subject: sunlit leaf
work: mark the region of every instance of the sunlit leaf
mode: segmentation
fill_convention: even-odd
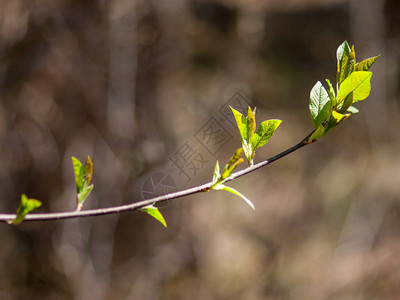
[[[320,81],[318,81],[311,90],[310,94],[309,107],[314,128],[318,128],[329,116],[331,106],[330,102],[330,98],[327,92]]]
[[[350,93],[353,93],[353,102],[363,100],[369,96],[371,88],[370,82],[372,76],[372,72],[366,71],[358,71],[352,73],[349,77],[344,80],[340,86],[337,97],[339,102],[343,101]]]
[[[364,60],[356,64],[355,69],[355,71],[368,71],[376,61],[381,55],[377,55],[379,56],[372,57]]]
[[[333,111],[330,117],[324,133],[325,134],[327,133],[335,127],[341,122],[348,118],[351,115],[349,114],[344,114],[334,111]]]
[[[255,209],[255,208],[252,202],[242,194],[233,188],[226,186],[222,184],[220,184],[214,189],[219,190],[224,190],[234,194],[234,195],[238,196],[244,200],[254,211]]]
[[[139,210],[148,214],[154,218],[158,221],[165,227],[167,227],[167,226],[166,222],[164,218],[160,212],[158,208],[152,205],[150,205],[145,207],[144,207],[140,209]]]
[[[349,60],[351,65],[351,58],[350,54],[352,50],[346,40],[338,47],[337,52],[337,84],[340,85],[342,81],[346,78],[348,74],[347,75],[346,69],[348,72],[348,68]],[[353,47],[353,51],[354,53],[354,49]]]
[[[325,133],[325,127],[322,125],[320,125],[313,133],[308,140],[310,142],[314,142],[320,138],[325,135],[326,131]]]
[[[81,162],[76,158],[75,157],[71,157],[72,161],[74,170],[77,193],[79,193],[82,189],[83,183],[84,169]]]
[[[16,225],[19,224],[24,220],[26,215],[30,212],[36,208],[40,207],[42,204],[39,200],[33,199],[28,199],[28,197],[24,194],[22,194],[21,199],[21,201],[16,213],[16,218],[8,223]]]
[[[329,88],[328,92],[329,96],[331,102],[330,107],[332,107],[336,105],[337,101],[334,88],[333,87],[330,81],[331,80],[326,79],[327,85],[328,83]]]
[[[236,110],[234,108],[230,107],[232,111],[234,116],[240,133],[242,140],[244,140],[248,141],[248,121],[246,117]]]
[[[253,150],[251,142],[248,143],[246,140],[242,140],[242,147],[244,151],[244,154],[250,165],[251,163],[252,165],[253,151]]]
[[[217,159],[216,164],[214,169],[213,178],[212,182],[215,183],[217,182],[221,175],[220,176],[220,172],[219,163]]]
[[[248,114],[247,121],[248,119],[247,137],[247,141],[251,141],[252,138],[254,134],[256,126],[255,116],[249,105],[248,110]]]
[[[270,119],[272,120],[268,120],[261,122],[256,132],[253,137],[252,141],[252,148],[254,152],[257,148],[263,147],[262,146],[264,145],[270,140],[273,135],[275,131],[281,123],[283,121],[275,119]]]

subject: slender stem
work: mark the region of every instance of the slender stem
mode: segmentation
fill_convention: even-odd
[[[210,190],[212,182],[207,183],[199,186],[160,196],[150,199],[129,204],[112,207],[79,211],[52,213],[28,214],[23,221],[42,221],[66,219],[74,218],[95,216],[111,214],[129,211],[137,210],[146,206],[182,197]],[[234,173],[224,181],[226,182],[230,181],[259,169],[301,148],[306,145],[310,144],[308,139],[313,134],[311,133],[299,143],[292,147],[264,161],[252,166],[250,166],[240,171]],[[14,214],[0,214],[0,222],[7,222],[12,220],[17,216]]]

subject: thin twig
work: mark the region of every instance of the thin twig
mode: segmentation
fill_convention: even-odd
[[[212,182],[207,183],[199,186],[176,192],[160,196],[154,198],[125,205],[104,208],[79,211],[52,213],[28,214],[23,221],[45,221],[65,219],[85,217],[104,215],[137,210],[146,206],[159,203],[202,192],[209,191],[212,184]],[[224,181],[226,182],[230,181],[259,169],[297,150],[310,143],[308,140],[313,132],[300,142],[294,146],[264,161],[234,173]],[[7,222],[16,218],[16,214],[0,214],[0,222]]]

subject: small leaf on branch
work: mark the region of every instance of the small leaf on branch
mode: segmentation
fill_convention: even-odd
[[[353,92],[351,92],[351,93],[347,95],[343,102],[341,108],[337,111],[344,114],[348,109],[354,102]]]
[[[275,119],[270,119],[272,120],[268,120],[261,122],[251,142],[253,151],[263,146],[270,140],[273,135],[275,131],[281,123],[283,121]]]
[[[349,70],[351,70],[351,64],[353,64],[354,66],[355,61],[354,46],[352,50],[346,40],[338,47],[337,52],[337,84],[340,85],[345,78],[349,75]]]
[[[252,202],[242,194],[233,188],[231,187],[226,186],[222,184],[220,184],[213,189],[218,190],[224,190],[234,194],[235,195],[241,198],[254,210],[255,210],[255,208]]]
[[[215,184],[221,176],[220,173],[219,163],[217,159],[216,164],[214,170],[213,176],[212,183]]]
[[[256,126],[255,116],[249,105],[248,110],[248,115],[247,120],[248,118],[247,138],[247,142],[251,141],[252,138],[254,134]]]
[[[22,194],[21,199],[21,201],[16,213],[16,217],[14,220],[7,222],[10,224],[18,225],[19,224],[24,220],[26,215],[30,212],[36,208],[40,207],[42,204],[39,200],[33,199],[28,199],[28,197],[24,194]]]
[[[318,128],[322,124],[324,123],[329,116],[331,106],[330,99],[328,93],[322,85],[321,81],[318,81],[311,90],[310,94],[309,107],[314,128]]]
[[[93,189],[93,184],[89,185],[91,181],[93,174],[93,163],[88,155],[84,167],[82,164],[76,157],[72,157],[72,161],[74,170],[76,186],[77,190],[76,200],[77,204],[76,210],[79,211],[81,210],[84,202],[87,198]]]
[[[77,208],[75,208],[79,211],[82,209],[84,201],[85,201],[93,189],[94,185],[92,184],[88,186],[84,186],[84,187],[78,195],[77,193]]]
[[[330,81],[331,80],[326,79],[326,81],[329,87],[329,91],[328,92],[330,98],[331,104],[330,102],[330,107],[332,107],[336,105],[337,101],[334,88],[333,87]]]
[[[138,209],[142,212],[144,212],[148,214],[154,218],[158,221],[165,227],[167,227],[167,226],[166,222],[164,218],[160,212],[158,208],[152,205],[151,205]]]
[[[355,71],[368,71],[376,61],[381,55],[380,55],[373,57],[369,58],[357,63],[355,67]]]
[[[73,157],[72,156],[72,161],[74,170],[75,178],[77,192],[78,194],[81,190],[83,185],[83,181],[84,171],[82,164],[77,158]]]
[[[243,148],[238,148],[225,166],[223,171],[221,175],[221,178],[222,180],[226,178],[231,175],[238,165],[243,162],[243,159],[241,157],[243,153]]]
[[[344,114],[334,111],[333,111],[330,117],[324,133],[325,134],[327,133],[335,127],[341,122],[348,118],[351,114]]]
[[[244,140],[248,141],[248,121],[246,117],[242,114],[236,110],[234,108],[230,107],[232,111],[234,116],[240,133],[242,140]]]
[[[353,102],[363,100],[369,96],[371,88],[370,82],[372,76],[372,72],[366,71],[358,71],[352,73],[349,77],[344,80],[340,85],[337,97],[339,103],[345,99],[350,93],[353,93]]]
[[[316,141],[321,138],[321,137],[325,135],[325,127],[322,125],[320,125],[313,133],[308,139],[307,143],[312,143]]]

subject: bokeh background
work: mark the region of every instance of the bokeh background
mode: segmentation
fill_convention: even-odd
[[[51,0],[1,0],[0,10],[0,213],[14,213],[24,192],[44,203],[37,212],[69,211],[75,208],[75,191],[71,155],[83,160],[89,154],[94,162],[94,191],[85,204],[85,209],[111,206],[143,200],[145,191],[155,194],[162,193],[164,187],[180,189],[205,183],[211,179],[215,160],[225,161],[240,144],[238,134],[219,110],[238,97],[257,108],[257,120],[278,118],[284,121],[268,145],[258,151],[256,161],[261,161],[297,143],[313,129],[308,110],[309,92],[317,80],[335,79],[337,46],[346,40],[355,45],[358,59],[384,54],[373,67],[372,92],[369,98],[357,106],[361,110],[321,140],[231,184],[255,202],[255,213],[237,197],[224,192],[199,194],[165,204],[160,208],[168,223],[167,229],[145,214],[134,212],[92,218],[45,222],[26,222],[19,226],[0,224],[0,299],[399,299],[400,293],[399,117],[400,2],[392,0],[199,1],[162,1],[118,0],[103,1]],[[215,121],[227,132],[225,146],[205,151],[198,139],[209,119]],[[183,148],[194,150],[200,170],[178,168],[173,163]],[[157,182],[160,176],[169,182]]]

